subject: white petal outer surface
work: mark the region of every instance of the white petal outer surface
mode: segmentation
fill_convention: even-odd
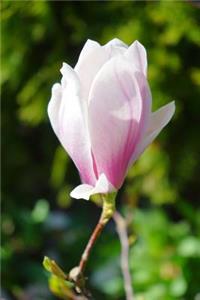
[[[91,85],[96,75],[103,65],[110,59],[114,56],[121,54],[125,52],[127,47],[123,42],[118,39],[114,39],[110,41],[110,42],[103,46],[99,45],[97,42],[91,40],[87,40],[82,50],[77,63],[74,69],[80,79],[82,92],[82,97],[87,101]]]
[[[112,185],[108,180],[105,175],[106,174],[101,174],[99,177],[99,178],[96,183],[95,187],[91,185],[86,184],[82,184],[75,188],[70,194],[71,197],[78,199],[82,199],[89,200],[90,196],[96,194],[104,194],[115,191],[115,189]]]
[[[146,76],[147,74],[147,56],[146,51],[143,45],[137,41],[134,41],[129,47],[125,54],[125,55],[130,62],[133,68],[141,72]]]
[[[104,173],[113,186],[117,189],[122,185],[127,169],[130,158],[138,142],[146,129],[147,122],[149,121],[151,106],[151,98],[145,76],[141,73],[135,72],[130,63],[121,55],[113,58],[103,66],[97,75],[92,85],[89,97],[89,128],[93,153],[95,157],[98,174]]]
[[[88,131],[84,101],[81,101],[80,84],[78,77],[72,68],[66,64],[63,64],[61,71],[63,77],[60,84],[55,84],[52,89],[52,96],[48,106],[48,114],[53,128],[61,143],[74,162],[79,172],[83,182],[89,184],[95,184],[96,180],[93,169],[93,164],[91,152],[91,146]]]
[[[117,38],[115,38],[113,39],[106,44],[107,47],[107,45],[111,46],[109,45],[116,47],[124,48],[127,49],[128,47],[128,45],[124,43],[124,42]]]
[[[164,127],[166,126],[171,119],[174,114],[175,110],[175,102],[173,101],[162,107],[156,111],[152,113],[150,118],[149,121],[148,127],[144,136],[140,143],[137,146],[133,154],[129,163],[130,167],[138,158],[144,151],[153,141]]]

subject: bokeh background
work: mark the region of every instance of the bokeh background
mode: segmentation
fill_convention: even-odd
[[[74,66],[84,43],[89,38],[105,43],[116,36],[129,44],[138,39],[147,48],[149,64],[148,76],[153,96],[153,110],[175,99],[176,113],[171,122],[131,169],[124,185],[118,196],[117,207],[126,217],[129,223],[130,245],[130,267],[137,300],[200,300],[200,213],[199,209],[200,191],[199,171],[200,161],[199,117],[200,107],[199,87],[200,83],[199,54],[200,39],[198,3],[162,1],[155,2],[115,1],[106,2],[3,1],[1,9],[2,33],[1,41],[2,59],[1,64],[2,126],[3,130],[2,145],[2,245],[1,249],[2,285],[2,298],[23,300],[58,299],[48,291],[48,275],[42,266],[43,255],[47,255],[55,259],[67,272],[77,264],[83,249],[98,219],[100,211],[92,202],[70,199],[68,192],[80,182],[78,174],[72,162],[61,147],[51,128],[47,115],[47,106],[50,96],[52,84],[61,78],[59,70],[63,61]],[[88,284],[96,300],[109,299],[120,300],[125,298],[119,260],[120,246],[113,222],[110,222],[94,249],[87,268]]]

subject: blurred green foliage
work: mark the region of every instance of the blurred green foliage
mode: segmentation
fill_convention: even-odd
[[[200,163],[199,120],[199,90],[200,80],[199,57],[200,36],[199,27],[199,7],[190,1],[180,2],[163,1],[155,2],[115,1],[103,2],[3,1],[1,9],[2,35],[1,39],[2,69],[1,75],[2,119],[3,136],[2,141],[2,245],[1,249],[2,271],[2,297],[9,299],[54,299],[47,287],[47,275],[42,267],[42,261],[45,254],[56,259],[66,272],[76,265],[86,242],[98,218],[99,209],[89,202],[70,200],[69,191],[80,182],[74,166],[60,146],[49,124],[46,109],[50,96],[52,83],[60,80],[59,68],[64,60],[74,66],[85,41],[89,38],[105,43],[116,36],[129,44],[137,38],[147,49],[149,64],[148,75],[153,97],[153,108],[155,109],[172,100],[176,100],[176,114],[171,122],[130,171],[125,184],[118,196],[118,207],[130,220],[130,241],[136,239],[131,246],[131,266],[133,282],[137,300],[168,300],[175,299],[198,300],[200,296],[200,255],[199,170]],[[96,299],[125,299],[119,264],[120,246],[112,221],[95,247],[88,266],[89,285]]]

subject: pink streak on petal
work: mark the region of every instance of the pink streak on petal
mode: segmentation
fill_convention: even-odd
[[[109,181],[118,189],[123,182],[129,161],[135,147],[136,147],[140,133],[144,129],[147,116],[150,111],[150,100],[141,98],[144,91],[140,90],[139,80],[126,60],[121,56],[117,56],[104,65],[96,77],[90,92],[89,103],[89,125],[92,147],[97,166],[98,174],[105,173]]]

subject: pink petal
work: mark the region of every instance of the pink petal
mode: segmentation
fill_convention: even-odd
[[[173,101],[162,107],[155,112],[152,113],[149,122],[148,128],[144,137],[141,141],[136,148],[136,149],[131,158],[129,165],[133,164],[148,146],[150,144],[151,144],[161,131],[168,123],[171,119],[174,114],[175,110],[175,102]]]
[[[147,71],[147,56],[146,51],[143,45],[137,41],[131,44],[125,54],[126,58],[127,57],[131,64],[134,69],[140,71],[138,72],[142,72],[146,77]]]
[[[128,46],[123,42],[119,39],[115,38],[113,39],[103,46],[103,47],[107,53],[110,59],[115,56],[117,55],[124,54],[128,48]]]
[[[101,47],[96,41],[88,40],[84,46],[79,57],[78,62],[74,68],[80,80],[81,84],[82,93],[82,97],[86,102],[88,99],[89,91],[92,83],[96,75],[103,65],[110,59],[114,56],[121,54],[125,52],[127,47],[121,40],[115,39],[105,45]]]
[[[124,42],[117,38],[115,38],[113,39],[106,44],[105,46],[111,46],[109,45],[116,47],[122,48],[123,49],[127,49],[128,47],[128,45],[124,43]]]
[[[80,66],[84,60],[88,58],[93,51],[97,50],[102,47],[101,46],[98,42],[88,39],[84,45],[82,50],[79,56],[79,58],[77,63],[75,67],[75,68],[79,68],[79,64]]]
[[[116,190],[108,180],[105,175],[106,174],[101,174],[97,182],[96,183],[95,187],[87,184],[84,184],[80,185],[73,190],[70,194],[70,196],[76,199],[82,199],[89,200],[90,196],[96,194],[106,194],[110,192],[114,192]]]
[[[80,173],[81,178],[84,183],[94,184],[96,180],[93,169],[93,162],[91,152],[91,146],[89,137],[86,110],[84,103],[80,97],[80,83],[76,74],[72,68],[64,63],[61,72],[63,76],[61,85],[59,84],[54,85],[52,91],[52,96],[48,106],[48,113],[53,128],[61,143],[74,162]]]
[[[97,75],[91,88],[89,99],[89,127],[93,152],[97,167],[98,174],[104,173],[113,186],[119,188],[123,182],[124,178],[130,158],[137,144],[139,138],[146,126],[150,112],[151,99],[148,91],[148,86],[144,75],[138,73],[134,73],[129,63],[121,56],[117,56],[104,65]]]
[[[51,123],[53,129],[57,136],[58,136],[59,132],[59,127],[58,116],[61,103],[62,97],[62,89],[61,84],[57,83],[55,83],[52,88],[52,92],[51,99],[48,105],[48,113]]]

